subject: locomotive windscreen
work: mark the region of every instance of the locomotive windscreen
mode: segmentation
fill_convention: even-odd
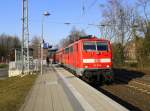
[[[108,44],[105,42],[97,42],[97,50],[100,51],[107,51],[108,49]]]
[[[97,51],[95,50],[102,51],[107,51],[108,49],[108,43],[106,42],[84,42],[83,45],[83,49],[87,51]]]
[[[84,42],[83,47],[83,49],[87,51],[90,50],[96,50],[96,47],[95,42]]]

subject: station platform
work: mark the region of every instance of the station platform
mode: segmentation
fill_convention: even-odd
[[[20,111],[127,111],[129,110],[125,108],[100,92],[90,86],[66,70],[62,68],[57,65],[53,65],[48,68],[44,69],[44,73],[43,75],[39,75],[34,85],[26,99],[25,103],[21,107]]]

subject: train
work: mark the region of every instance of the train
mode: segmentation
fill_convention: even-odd
[[[89,81],[90,82],[101,83],[103,82],[112,83],[114,76],[113,78],[112,63],[112,51],[111,44],[109,40],[101,39],[91,35],[89,36],[80,37],[80,39],[70,44],[66,47],[60,49],[56,51],[55,56],[55,61],[60,64],[74,72],[77,76],[85,79]]]

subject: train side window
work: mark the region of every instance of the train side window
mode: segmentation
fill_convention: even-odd
[[[69,49],[69,53],[70,51],[72,54],[73,50],[73,46],[72,45]]]
[[[65,53],[68,53],[69,52],[69,48],[65,48]]]
[[[78,44],[76,44],[76,50],[78,53]]]

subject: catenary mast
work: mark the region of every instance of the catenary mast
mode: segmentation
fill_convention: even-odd
[[[23,12],[22,17],[23,15],[22,20],[22,51],[21,49],[22,55],[22,74],[29,73],[29,67],[30,69],[29,64],[29,37],[28,22],[28,0],[23,0],[23,7],[22,12],[23,10],[22,14]]]

